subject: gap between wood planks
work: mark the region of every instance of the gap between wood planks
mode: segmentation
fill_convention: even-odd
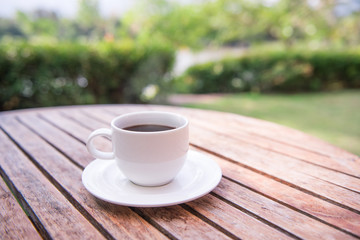
[[[47,239],[51,239],[51,237],[44,226],[33,211],[32,209],[13,183],[0,166],[0,175],[6,184],[8,186],[14,197],[17,201],[24,212],[29,218],[31,222],[39,233],[42,238]]]
[[[200,219],[210,225],[222,232],[229,237],[233,239],[241,240],[240,239],[240,238],[233,234],[229,231],[225,229],[219,225],[212,221],[208,218],[202,214],[198,212],[189,206],[190,205],[185,204],[181,204],[180,206],[187,211]]]
[[[322,179],[317,177],[318,176],[312,176],[314,175],[307,174],[307,175],[317,179],[321,181],[323,181],[335,186],[342,188],[355,193],[360,194],[360,192],[352,189],[350,189],[344,186],[342,186],[338,184]]]

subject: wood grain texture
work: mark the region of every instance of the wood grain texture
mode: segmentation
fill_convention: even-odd
[[[82,232],[89,228],[94,232],[93,238],[124,239],[282,239],[351,239],[360,238],[360,162],[359,157],[299,131],[264,121],[233,114],[165,106],[143,105],[98,105],[35,109],[0,113],[0,162],[1,170],[15,190],[15,194],[23,207],[28,208],[30,218],[43,237],[67,238],[81,236],[87,238]],[[203,153],[217,161],[223,172],[223,179],[219,185],[212,193],[194,201],[176,206],[161,208],[131,208],[109,204],[94,197],[86,191],[81,182],[81,171],[94,159],[86,152],[85,144],[88,136],[93,130],[103,127],[109,128],[111,120],[117,116],[125,113],[145,110],[158,110],[169,111],[185,115],[190,121],[190,141],[192,149]],[[19,213],[14,214],[19,220],[28,218],[16,202],[15,206],[7,203],[2,211],[8,214],[7,210],[17,206]],[[99,148],[109,151],[112,147],[110,141],[100,138],[95,141]],[[9,190],[0,183],[0,193]],[[65,232],[58,231],[60,225],[69,231]],[[76,218],[68,219],[73,213]],[[30,229],[36,230],[30,222]]]
[[[303,192],[297,189],[260,174],[238,165],[235,162],[225,161],[219,157],[208,155],[216,160],[223,170],[223,175],[242,185],[271,199],[289,207],[297,211],[302,212],[310,216],[345,230],[354,234],[355,235],[360,236],[360,215],[351,211],[330,203],[314,196]],[[203,154],[207,154],[206,152],[202,152]],[[196,150],[201,152],[199,149]]]
[[[231,239],[220,231],[204,222],[195,216],[186,211],[179,206],[170,206],[172,207],[156,208],[140,208],[139,210],[145,214],[151,216],[152,220],[156,222],[163,227],[171,231],[172,235],[176,238],[181,239]]]
[[[359,182],[359,179],[344,175],[343,176],[344,181],[337,184],[325,181],[321,181],[316,177],[317,173],[313,165],[309,165],[298,161],[290,157],[271,152],[250,144],[237,141],[229,137],[198,128],[193,128],[191,134],[191,141],[194,145],[209,149],[215,153],[227,158],[231,159],[247,167],[271,176],[287,183],[298,187],[328,199],[356,210],[360,210],[360,195],[341,186],[350,185],[347,181],[352,182]],[[336,179],[336,175],[334,172],[334,179]]]
[[[86,191],[82,184],[81,179],[82,169],[73,164],[71,161],[44,140],[29,129],[15,120],[6,118],[2,118],[3,127],[23,148],[27,152],[32,154],[32,156],[37,162],[54,180],[60,184],[64,192],[74,203],[79,204],[80,211],[87,216],[88,219],[95,224],[104,235],[109,238],[126,239],[145,239],[147,235],[159,239],[164,238],[163,234],[154,228],[138,216],[128,208],[119,206],[115,206],[104,202],[100,202]],[[71,137],[67,135],[68,139],[58,138],[63,141],[69,140]],[[41,120],[37,124],[41,125]]]
[[[37,227],[42,235],[42,237],[62,239],[77,238],[90,239],[96,238],[101,239],[101,235],[71,204],[45,177],[29,160],[22,152],[13,145],[8,137],[2,132],[0,132],[0,151],[2,155],[1,167],[3,172],[9,177],[17,192],[17,197],[24,203],[24,208],[28,211],[34,223]]]
[[[20,239],[18,240],[27,239],[41,239],[41,237],[34,227],[29,219],[16,200],[12,194],[10,190],[6,185],[2,178],[0,178],[0,220],[1,224],[0,231],[0,239],[6,240],[9,239]]]
[[[331,224],[339,225],[339,228],[343,228],[352,233],[359,235],[359,231],[357,227],[359,223],[359,215],[353,212],[329,203],[311,195],[305,193],[287,185],[275,181],[271,178],[269,179],[260,174],[256,174],[263,177],[263,184],[265,185],[267,181],[275,182],[277,187],[281,186],[285,192],[291,191],[295,192],[295,196],[303,198],[290,198],[286,199],[290,207],[296,207],[299,211],[303,211],[306,213],[313,214],[310,216],[316,216]],[[240,166],[232,165],[233,166],[226,165],[222,165],[227,167],[222,169],[244,169],[251,173],[255,173],[244,168],[240,168]],[[119,114],[118,112],[114,112],[114,114],[110,116],[105,116],[102,121],[106,122],[111,120],[115,115]],[[215,141],[210,143],[213,144],[206,148],[214,150],[213,149],[212,145],[219,145],[215,136],[209,138]],[[352,178],[346,175],[342,175],[345,179],[342,180],[346,180],[353,181],[355,185],[358,183],[356,178]],[[223,145],[221,146],[229,145],[229,147],[236,144],[238,146],[241,144],[237,143],[230,143],[225,141],[221,141]],[[319,168],[319,167],[298,161],[304,166],[312,168]],[[102,109],[97,112],[92,111],[92,114],[101,115]],[[331,173],[338,174],[337,172],[332,172],[326,169],[320,168],[320,171],[323,170]],[[207,141],[206,137],[201,139],[203,146]],[[279,193],[275,187],[271,194]],[[203,135],[207,136],[202,132],[200,133],[195,133],[196,136]],[[199,122],[206,122],[205,119],[198,119]],[[300,179],[304,178],[301,174],[299,178]],[[231,177],[237,176],[235,173]],[[283,198],[278,201],[282,201],[285,199]],[[269,194],[269,192],[265,192],[265,194]],[[284,196],[292,195],[288,193],[288,194]],[[339,218],[343,220],[339,222]],[[210,132],[211,128],[207,130]],[[269,189],[268,187],[263,189]],[[275,196],[278,197],[279,194]],[[303,199],[306,201],[301,201]],[[223,147],[222,151],[224,151]]]
[[[292,237],[270,226],[240,210],[231,206],[217,198],[209,194],[209,195],[199,199],[191,202],[187,204],[192,208],[209,219],[210,219],[230,232],[242,239],[292,239]]]
[[[272,229],[270,227],[265,224],[257,222],[258,226],[258,233],[260,233],[260,235],[277,236],[277,238],[281,238],[280,239],[285,237],[285,235],[281,233],[276,231],[273,229],[272,235],[267,233],[272,232],[268,229]],[[62,121],[64,117],[65,116],[58,116],[55,120],[51,119],[54,125],[60,127]],[[160,220],[156,219],[156,223],[162,225],[166,230],[168,227],[172,227],[171,229],[167,229],[172,232],[174,232],[173,226],[164,225],[164,223],[158,221]],[[72,132],[80,126],[79,126],[74,125],[69,128],[66,131]],[[97,123],[95,126],[101,127],[105,127],[108,125],[104,123],[99,125]],[[229,211],[235,211],[239,212],[239,211],[235,209],[231,209],[230,205],[229,207]],[[183,234],[186,232],[180,231],[175,235],[179,236],[179,234]],[[234,229],[229,229],[230,233],[232,231],[238,232],[238,230]],[[85,141],[86,137],[87,136],[83,136],[82,140]],[[81,116],[78,115],[78,119],[81,119]],[[244,235],[248,234],[252,234],[244,232]],[[90,128],[91,128],[95,127],[90,125],[89,124]],[[264,229],[264,233],[262,233],[262,229]],[[72,114],[68,112],[70,116]],[[45,114],[48,116],[51,114]],[[183,211],[183,208],[179,210]],[[147,212],[146,212],[144,213],[151,214]],[[83,119],[84,121],[87,119]],[[83,117],[85,116],[84,114]]]
[[[83,146],[85,145],[75,139],[70,137],[67,133],[65,133],[59,129],[54,127],[46,121],[42,120],[39,116],[30,114],[26,115],[18,116],[17,120],[23,125],[35,132],[53,146],[60,150],[60,151],[73,160],[78,164],[82,166],[86,166],[92,159],[87,153],[87,149]]]
[[[241,188],[231,181],[223,179],[219,185],[214,191],[218,195],[241,207],[270,222],[295,235],[300,238],[307,239],[315,238],[313,239],[356,239],[356,238],[344,233],[329,226],[306,216],[285,206],[263,196],[253,192],[245,188]]]

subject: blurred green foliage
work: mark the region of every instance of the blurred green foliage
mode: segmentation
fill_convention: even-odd
[[[40,44],[18,43],[0,45],[0,110],[6,110],[30,107],[75,104],[104,103],[145,102],[154,97],[143,91],[149,86],[153,86],[155,90],[166,89],[166,75],[171,69],[174,59],[174,52],[172,48],[162,44],[155,43],[144,45],[138,45],[131,41],[120,43],[111,43],[101,42],[94,44],[64,43],[52,44]]]
[[[357,46],[360,42],[360,10],[350,4],[356,0],[347,1],[327,0],[308,1],[300,0],[259,0],[255,1],[243,0],[197,0],[187,4],[181,1],[165,0],[138,0],[136,6],[122,16],[102,17],[99,12],[99,5],[98,0],[78,0],[78,9],[76,17],[72,19],[61,18],[54,12],[40,9],[31,13],[26,13],[19,11],[14,19],[0,19],[0,39],[8,39],[19,38],[28,40],[65,41],[101,41],[105,39],[119,41],[130,39],[142,42],[157,40],[172,44],[176,47],[188,47],[194,49],[201,49],[211,46],[245,46],[272,41],[280,42],[289,47],[301,43],[306,43],[317,47],[328,46]],[[346,14],[340,14],[338,8],[346,7]]]
[[[360,51],[279,51],[271,52],[267,51],[248,54],[242,57],[233,59],[226,59],[222,61],[212,62],[191,67],[180,77],[174,81],[174,88],[183,93],[212,93],[217,92],[228,93],[248,91],[259,92],[279,91],[284,92],[316,91],[325,90],[331,90],[347,88],[360,88]]]
[[[157,0],[144,0],[141,5],[125,16],[123,20],[123,27],[135,38],[145,40],[155,37],[172,43],[179,48],[184,46],[195,49],[200,49],[211,46],[244,46],[271,41],[278,41],[289,47],[301,43],[305,43],[320,47],[325,46],[357,46],[360,42],[360,11],[347,6],[347,15],[339,15],[336,10],[351,1],[323,0],[314,1],[294,0],[281,0],[275,1],[261,0],[257,1],[241,0],[202,0],[194,1],[190,4],[182,4],[177,1]]]
[[[162,96],[159,92],[229,92],[252,91],[256,92],[277,91],[311,91],[359,87],[359,51],[349,51],[360,45],[360,9],[348,9],[347,14],[338,14],[336,9],[347,2],[332,0],[305,1],[301,0],[256,1],[242,0],[199,0],[184,4],[180,1],[164,0],[142,0],[130,11],[120,17],[101,17],[98,0],[78,0],[78,11],[76,17],[71,19],[61,18],[53,11],[39,9],[31,13],[18,12],[13,19],[0,19],[0,110],[42,106],[93,103],[147,102]],[[172,81],[171,73],[175,52],[184,47],[195,50],[226,46],[240,47],[246,51],[246,56],[192,67],[183,76]],[[263,51],[254,51],[254,46],[270,44],[280,44],[283,49],[275,52]],[[300,45],[306,46],[306,51],[293,50]]]

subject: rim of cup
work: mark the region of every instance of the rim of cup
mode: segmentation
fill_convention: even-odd
[[[170,132],[179,131],[184,128],[186,128],[189,124],[189,123],[188,119],[184,116],[175,113],[162,111],[139,111],[137,112],[125,113],[113,119],[111,123],[111,126],[118,131],[134,134],[165,134]],[[140,131],[135,131],[127,130],[121,127],[119,127],[115,124],[121,119],[127,117],[131,117],[137,115],[141,115],[143,114],[149,114],[147,115],[156,114],[162,114],[175,117],[176,117],[185,121],[181,124],[182,125],[178,127],[170,126],[175,128],[171,129],[162,131],[154,131],[150,132]],[[130,127],[131,125],[127,126],[124,127]],[[144,125],[148,123],[143,123]],[[162,124],[165,125],[167,124]],[[169,126],[171,125],[166,125]]]

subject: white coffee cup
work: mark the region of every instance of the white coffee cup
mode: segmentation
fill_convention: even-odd
[[[103,128],[96,130],[89,135],[87,142],[87,149],[95,158],[102,159],[115,159],[118,167],[121,171],[129,180],[138,185],[145,186],[158,186],[166,184],[173,180],[184,165],[186,159],[189,146],[189,124],[186,118],[177,114],[166,112],[148,111],[146,112],[138,112],[121,115],[112,120],[111,125],[111,129]],[[93,139],[98,136],[103,136],[109,138],[112,142],[113,152],[104,152],[95,148],[93,144]],[[158,131],[140,131],[134,127],[142,125],[156,125],[165,126],[172,129]]]

